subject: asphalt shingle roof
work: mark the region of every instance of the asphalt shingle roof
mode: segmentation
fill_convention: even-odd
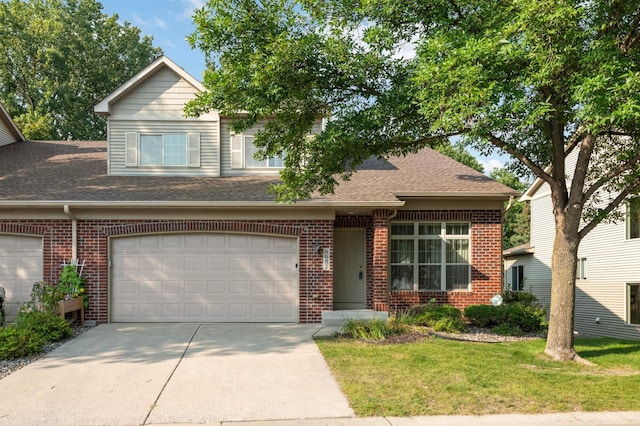
[[[211,177],[113,176],[107,176],[107,150],[105,141],[26,141],[0,147],[0,202],[30,202],[39,201],[62,202],[178,202],[194,201],[213,202],[273,202],[273,196],[267,192],[268,185],[280,181],[275,176]],[[387,162],[371,160],[362,165],[349,182],[340,183],[334,195],[312,197],[312,202],[369,203],[398,201],[398,196],[441,193],[483,197],[489,195],[506,197],[514,195],[514,191],[459,163],[430,149],[425,149],[417,154],[404,157],[394,157]]]

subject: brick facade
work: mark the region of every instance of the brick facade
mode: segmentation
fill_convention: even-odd
[[[86,319],[103,323],[108,321],[109,280],[108,249],[110,238],[131,235],[178,232],[234,232],[292,236],[299,238],[299,283],[300,305],[299,318],[302,323],[320,323],[322,310],[333,310],[333,264],[329,270],[323,270],[322,254],[312,252],[314,244],[330,249],[333,256],[333,228],[365,228],[366,242],[366,274],[367,282],[366,303],[368,308],[397,310],[433,299],[462,308],[469,304],[488,303],[491,296],[501,291],[501,210],[441,211],[391,211],[382,209],[374,211],[372,216],[340,216],[333,220],[245,220],[241,221],[223,220],[77,220],[77,257],[86,263],[82,274],[86,279],[90,304],[85,313]],[[391,220],[432,221],[462,220],[471,222],[471,253],[472,270],[470,291],[440,292],[408,291],[388,291],[389,224]],[[72,221],[67,219],[36,220],[0,220],[0,233],[41,236],[43,240],[43,277],[45,281],[55,283],[65,261],[72,258]]]

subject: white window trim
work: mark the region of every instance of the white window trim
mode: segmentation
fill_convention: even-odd
[[[285,167],[277,167],[265,166],[259,167],[251,166],[247,166],[246,161],[246,150],[247,138],[255,138],[255,134],[233,133],[230,134],[230,145],[231,169],[238,170],[242,169],[251,170],[256,170],[258,171],[263,170],[276,171],[281,170]]]
[[[472,249],[471,233],[472,223],[465,221],[394,221],[389,225],[389,250],[390,248],[392,239],[399,240],[413,240],[414,244],[413,253],[414,257],[413,268],[413,288],[408,291],[433,292],[451,292],[470,291],[472,278]],[[461,265],[459,264],[447,264],[446,259],[446,243],[450,240],[468,240],[468,273],[469,281],[466,289],[456,289],[448,290],[446,280],[446,267],[449,265]],[[419,262],[419,242],[422,238],[423,240],[432,239],[441,239],[440,285],[440,289],[420,289],[419,269],[421,265],[426,265]],[[414,235],[392,235],[390,226],[394,224],[413,224],[414,228]],[[440,224],[440,234],[432,236],[420,235],[418,231],[420,224]],[[468,224],[468,234],[460,235],[446,235],[446,229],[447,224]],[[391,281],[393,278],[390,270],[389,273],[389,286],[392,291],[403,291],[403,289],[394,289]],[[391,252],[389,251],[388,257],[389,263],[389,271],[394,264],[391,263]]]
[[[125,167],[144,168],[149,168],[158,167],[171,169],[182,168],[200,168],[200,133],[174,132],[125,132]],[[151,136],[162,136],[163,142],[166,135],[185,135],[186,139],[185,156],[185,160],[186,164],[182,165],[140,165],[140,136]],[[164,162],[164,155],[162,155],[163,160]]]
[[[576,272],[576,279],[579,280],[588,280],[588,259],[585,257],[578,257],[577,259]]]

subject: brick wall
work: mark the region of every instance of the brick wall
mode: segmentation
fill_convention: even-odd
[[[321,311],[331,310],[333,305],[333,281],[332,264],[329,270],[322,270],[322,253],[313,253],[313,245],[317,243],[323,248],[329,248],[333,253],[333,221],[328,220],[254,221],[164,221],[142,220],[78,220],[77,239],[77,254],[79,261],[85,261],[83,275],[87,280],[87,293],[89,297],[89,307],[85,312],[85,319],[103,323],[108,321],[108,293],[109,289],[108,246],[111,237],[153,233],[182,232],[235,232],[290,236],[299,237],[299,283],[300,305],[299,317],[301,323],[316,323],[321,321]],[[0,224],[0,233],[23,234],[43,237],[43,280],[52,283],[56,283],[65,261],[69,262],[72,256],[72,225],[70,220],[2,220]]]
[[[329,220],[201,221],[107,220],[78,220],[78,258],[87,262],[82,275],[86,278],[90,304],[85,318],[102,323],[108,321],[108,238],[139,234],[175,232],[240,232],[299,237],[299,265],[300,323],[316,323],[321,321],[321,311],[333,309],[333,264],[326,272],[322,267],[322,251],[314,254],[313,247],[316,243],[323,249],[328,247],[333,257],[333,229],[337,227],[366,229],[367,307],[394,311],[435,298],[440,302],[463,308],[469,304],[488,303],[490,298],[501,291],[502,270],[501,259],[501,210],[455,211],[399,211],[394,218],[392,210],[375,210],[372,216],[339,217],[334,221]],[[450,292],[388,291],[389,220],[432,221],[467,221],[471,223],[471,290]],[[72,255],[72,233],[71,220],[0,220],[0,233],[25,234],[43,236],[43,274],[46,281],[57,282],[64,260],[68,262]]]
[[[390,298],[389,307],[391,311],[401,310],[412,305],[425,303],[432,299],[436,299],[439,303],[452,305],[462,309],[471,304],[489,304],[492,296],[502,291],[502,258],[501,254],[502,214],[500,210],[472,210],[468,211],[400,211],[394,220],[427,221],[467,221],[471,223],[471,289],[467,291],[453,291],[449,292],[435,291],[390,291]]]

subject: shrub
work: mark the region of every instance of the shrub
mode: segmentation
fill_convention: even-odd
[[[441,329],[435,331],[449,331],[444,329],[463,331],[466,327],[459,309],[453,306],[447,305],[438,305],[434,299],[427,303],[427,304],[412,306],[399,315],[402,321],[408,324],[431,327],[435,328],[437,323]]]
[[[34,310],[20,310],[15,322],[15,327],[37,335],[42,338],[45,343],[51,343],[71,336],[73,332],[69,324],[62,318],[52,313]]]
[[[432,326],[435,331],[451,333],[460,333],[466,330],[466,324],[461,317],[456,318],[450,317],[443,317],[436,320],[432,323]]]
[[[350,319],[343,325],[341,333],[344,336],[360,339],[371,340],[383,340],[388,337],[406,332],[406,327],[405,325],[393,320],[384,321],[380,319],[365,320],[361,319]]]
[[[469,305],[464,310],[464,316],[470,323],[472,325],[485,328],[491,328],[505,321],[505,312],[498,307],[494,307],[493,305]]]
[[[498,306],[486,305],[471,305],[464,309],[464,315],[471,324],[479,327],[488,328],[492,328],[504,324],[518,328],[524,332],[541,332],[545,331],[547,326],[545,310],[541,307],[537,306],[528,306],[518,303],[513,304],[503,304]]]
[[[7,326],[0,333],[0,359],[11,359],[20,358],[33,355],[41,352],[46,343],[40,335],[32,332],[32,331],[14,326]]]
[[[507,323],[503,323],[491,328],[491,331],[496,334],[508,336],[522,336],[523,332],[520,327]]]
[[[508,290],[502,293],[503,303],[507,305],[516,304],[516,303],[528,306],[535,306],[538,302],[538,298],[532,292],[528,291],[514,291]]]

